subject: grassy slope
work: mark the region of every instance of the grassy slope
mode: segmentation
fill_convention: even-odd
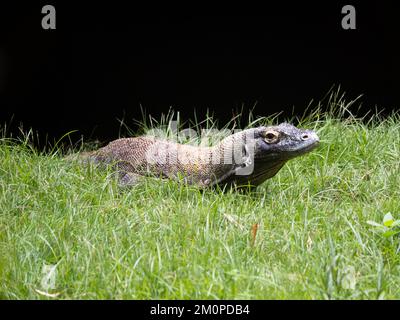
[[[45,291],[41,282],[43,265],[57,264],[55,288],[48,290],[63,299],[120,298],[181,298],[275,299],[368,298],[400,299],[398,237],[384,239],[366,220],[382,221],[384,214],[391,211],[395,218],[400,218],[400,122],[397,116],[368,126],[356,121],[338,121],[329,117],[304,126],[317,128],[323,143],[319,149],[306,156],[289,162],[276,177],[261,186],[255,194],[222,193],[213,191],[200,192],[195,189],[168,182],[149,181],[130,190],[120,190],[108,172],[102,172],[63,160],[60,156],[38,155],[22,144],[11,144],[4,139],[0,144],[0,298],[47,298],[34,289]],[[251,229],[254,224],[259,224],[254,245],[252,241]],[[345,286],[355,281],[355,288]]]

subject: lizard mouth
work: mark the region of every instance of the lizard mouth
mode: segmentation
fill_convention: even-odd
[[[285,156],[285,155],[289,158],[291,158],[299,156],[309,152],[314,149],[319,145],[320,141],[318,135],[313,131],[308,131],[303,133],[300,137],[301,141],[300,141],[294,146],[289,146],[286,148],[282,150],[281,155]]]
[[[274,161],[279,162],[280,160],[284,161],[300,156],[309,152],[316,148],[319,144],[319,139],[316,140],[304,142],[297,146],[293,147],[288,147],[283,150],[278,150],[261,156],[258,161],[263,162],[271,162],[269,161],[276,162]]]
[[[287,152],[294,155],[295,156],[301,155],[305,153],[307,153],[316,148],[319,144],[319,138],[318,140],[314,140],[304,145],[304,144],[296,148],[286,150],[289,151]]]

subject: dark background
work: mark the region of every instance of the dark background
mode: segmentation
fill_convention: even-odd
[[[13,133],[22,122],[25,129],[32,128],[51,141],[72,130],[79,130],[70,136],[74,141],[83,136],[88,139],[112,140],[118,136],[120,119],[124,117],[129,126],[136,128],[132,119],[142,119],[140,106],[157,119],[172,106],[184,119],[193,118],[194,109],[201,121],[208,108],[222,124],[243,107],[245,112],[255,105],[254,113],[259,116],[282,112],[280,119],[302,113],[311,100],[320,101],[333,85],[340,85],[349,100],[362,94],[362,108],[357,112],[361,116],[371,109],[384,109],[383,115],[399,108],[399,52],[395,44],[400,40],[396,19],[389,18],[394,9],[381,2],[364,2],[288,3],[273,7],[266,3],[264,8],[226,7],[219,11],[214,8],[162,8],[155,4],[153,8],[135,7],[114,3],[84,7],[80,4],[63,5],[50,2],[0,8],[0,119],[2,124],[8,123]],[[57,12],[57,30],[43,30],[41,26],[41,9],[44,4],[53,4]],[[342,8],[347,3],[356,7],[357,30],[341,29]]]

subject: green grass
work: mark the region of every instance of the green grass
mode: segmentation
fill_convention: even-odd
[[[368,122],[343,115],[339,117],[332,112],[322,115],[317,112],[302,122],[301,127],[316,128],[322,140],[321,146],[308,155],[291,161],[274,177],[250,194],[199,190],[172,182],[147,181],[131,189],[120,190],[110,171],[103,171],[64,159],[57,151],[45,154],[33,151],[27,142],[16,142],[3,138],[0,143],[0,298],[7,299],[320,299],[400,299],[399,239],[396,235],[386,238],[366,222],[371,219],[380,223],[386,213],[391,212],[395,219],[400,218],[400,119],[397,114],[384,119],[374,118]],[[43,279],[43,267],[55,265],[54,286],[47,286]],[[254,239],[251,230],[256,223],[259,228]],[[46,292],[55,295],[47,298]]]

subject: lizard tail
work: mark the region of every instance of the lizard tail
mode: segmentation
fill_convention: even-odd
[[[63,158],[69,161],[75,161],[86,164],[89,163],[97,163],[96,155],[96,151],[90,151],[86,152],[75,153],[68,155]]]

